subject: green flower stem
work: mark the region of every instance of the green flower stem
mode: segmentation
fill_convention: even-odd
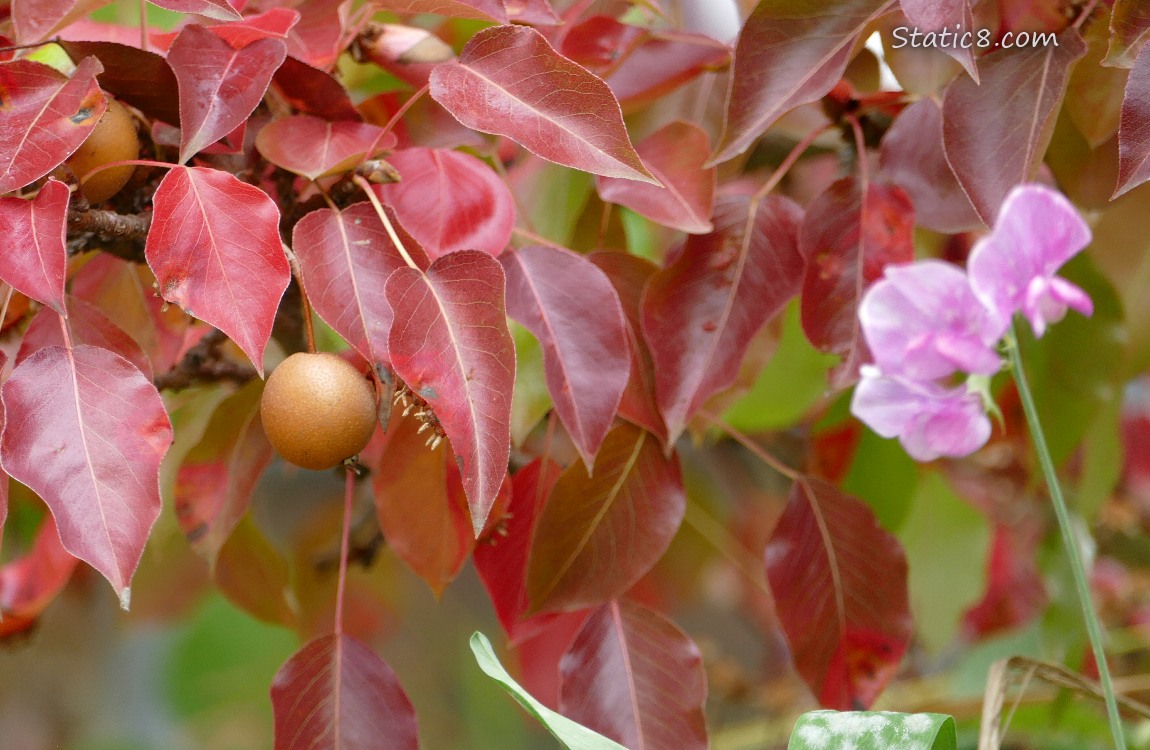
[[[1016,385],[1031,434],[1047,483],[1062,539],[1070,560],[1078,599],[1082,607],[1089,639],[1097,666],[1112,734],[1117,750],[1127,750],[1112,680],[1105,655],[1101,626],[1095,610],[1082,556],[1071,519],[1039,419],[1038,413],[1025,374],[1016,334],[1012,326],[1009,336],[1007,351]]]

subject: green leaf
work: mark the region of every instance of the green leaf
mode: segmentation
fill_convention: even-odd
[[[480,669],[486,674],[504,687],[527,711],[550,731],[568,750],[628,750],[625,747],[551,710],[536,700],[511,678],[496,656],[489,640],[485,635],[477,631],[471,636],[470,645]]]
[[[842,712],[822,710],[808,712],[800,717],[790,738],[787,750],[839,750],[847,747],[857,750],[954,750],[958,747],[954,720],[949,715],[929,713],[910,714],[887,712]]]
[[[516,378],[512,399],[511,428],[512,444],[520,447],[534,428],[552,407],[552,399],[547,388],[541,346],[535,338],[526,328],[515,322],[509,320],[509,325],[516,348],[517,366]]]
[[[957,635],[962,613],[980,600],[986,585],[986,571],[990,534],[985,518],[972,507],[957,496],[939,473],[923,473],[908,516],[898,535],[906,551],[909,570],[909,593],[919,641],[930,653],[939,654]]]

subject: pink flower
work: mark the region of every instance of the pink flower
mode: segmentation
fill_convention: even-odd
[[[1058,269],[1091,242],[1091,232],[1079,214],[1064,196],[1042,185],[1023,185],[1012,190],[1003,204],[991,233],[977,242],[968,260],[968,269],[974,294],[991,310],[994,323],[992,331],[996,338],[1006,332],[1014,313],[1021,311],[1029,321],[1036,336],[1043,336],[1047,323],[1058,322],[1070,307],[1085,315],[1092,315],[1093,307],[1089,296],[1077,286],[1055,275]]]
[[[960,457],[972,453],[986,443],[991,433],[991,425],[980,396],[962,387],[947,389],[934,382],[887,375],[868,365],[861,368],[861,378],[852,397],[851,412],[867,424],[878,434],[887,438],[897,437],[909,455],[919,461],[931,461],[941,456]]]
[[[999,337],[993,316],[974,295],[966,274],[958,267],[939,260],[925,260],[916,263],[886,266],[883,278],[870,287],[860,304],[859,317],[863,333],[877,365],[885,374],[904,376],[911,379],[930,380],[947,376],[957,371],[991,375],[999,370],[1002,362],[993,347]]]

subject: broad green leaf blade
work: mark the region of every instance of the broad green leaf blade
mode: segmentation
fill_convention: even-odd
[[[472,651],[481,670],[504,687],[527,711],[542,724],[569,750],[627,750],[625,747],[571,720],[539,703],[516,682],[510,676],[499,661],[488,638],[479,631],[472,634],[470,642]]]
[[[954,750],[957,746],[956,730],[953,718],[945,714],[924,713],[910,714],[887,712],[841,712],[821,710],[806,713],[799,718],[790,739],[787,750],[821,750],[850,747],[856,750],[887,750],[892,747],[901,750]]]

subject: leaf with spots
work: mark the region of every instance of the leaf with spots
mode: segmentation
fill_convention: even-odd
[[[709,746],[704,708],[707,692],[707,677],[699,649],[685,633],[661,615],[634,602],[613,600],[590,615],[561,659],[560,709],[564,715],[627,747],[648,750],[706,750]]]
[[[772,196],[757,204],[744,197],[731,197],[720,202],[715,211],[715,230],[708,234],[690,236],[681,254],[669,265],[652,275],[642,298],[642,328],[652,356],[658,405],[667,425],[670,443],[680,435],[689,420],[713,395],[733,384],[754,335],[797,293],[804,268],[797,241],[802,209],[787,198]]]
[[[599,450],[591,473],[581,460],[566,469],[556,482],[535,525],[527,567],[527,587],[532,613],[547,611],[569,611],[598,605],[622,595],[653,567],[666,550],[684,517],[686,500],[677,456],[666,457],[654,436],[628,423],[621,423],[610,432]]]
[[[869,355],[858,324],[858,305],[867,288],[882,275],[883,269],[889,263],[911,262],[914,258],[913,232],[915,211],[903,189],[891,185],[865,184],[850,176],[834,183],[809,205],[799,236],[799,248],[807,263],[802,289],[801,314],[803,328],[810,341],[822,351],[840,355],[843,359],[832,375],[832,387],[844,388],[855,382],[859,366]]]
[[[0,63],[0,195],[22,187],[45,175],[76,151],[93,130],[107,108],[107,103],[95,79],[103,68],[95,56],[82,59],[70,78],[46,65],[23,59]]]
[[[130,583],[153,524],[160,513],[159,465],[172,440],[172,430],[161,398],[152,383],[124,358],[101,348],[83,345],[71,349],[55,346],[40,350],[17,366],[1,391],[7,417],[0,449],[0,459],[10,475],[40,495],[53,513],[65,549],[93,566],[109,580],[126,608],[130,594]]]
[[[395,373],[430,405],[449,439],[463,479],[475,536],[480,535],[506,475],[510,453],[511,400],[515,376],[515,348],[506,320],[505,277],[499,262],[483,251],[463,250],[437,258],[425,272],[407,267],[394,271],[386,284],[386,295],[395,316],[389,339],[389,352]]]
[[[193,315],[217,327],[234,340],[262,375],[263,354],[280,299],[288,284],[290,272],[279,235],[279,209],[266,193],[226,172],[202,167],[173,167],[162,180],[153,199],[154,213],[145,248],[146,259],[156,276],[161,296]]]

